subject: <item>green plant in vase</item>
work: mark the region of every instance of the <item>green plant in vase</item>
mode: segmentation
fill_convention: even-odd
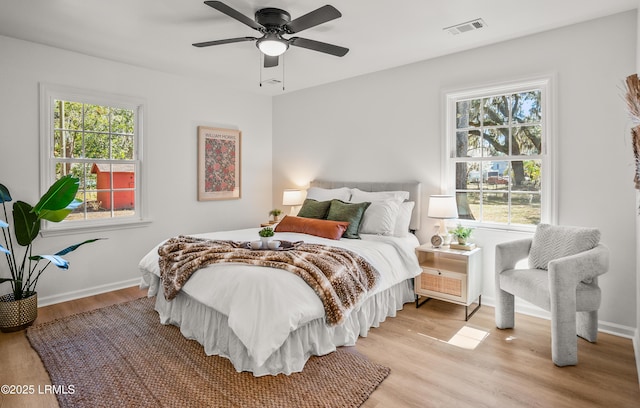
[[[259,231],[258,233],[261,238],[263,248],[267,248],[268,243],[270,239],[274,236],[274,230],[270,227],[265,227],[260,230]]]
[[[269,215],[273,217],[273,221],[276,222],[279,220],[279,216],[283,213],[282,212],[280,209],[272,209],[269,213]]]
[[[99,239],[90,239],[63,249],[51,255],[34,255],[32,250],[33,243],[39,235],[41,220],[60,222],[64,219],[83,202],[75,198],[79,185],[79,179],[68,175],[56,181],[34,206],[22,201],[16,201],[13,205],[13,235],[9,229],[8,216],[6,203],[13,200],[7,187],[0,183],[0,199],[4,213],[4,220],[0,219],[0,225],[3,241],[0,245],[0,253],[5,255],[11,277],[0,277],[0,283],[10,282],[12,293],[0,297],[0,308],[10,308],[10,303],[32,298],[35,303],[35,315],[30,322],[25,322],[17,326],[3,323],[0,319],[0,331],[10,331],[15,327],[23,328],[31,324],[37,315],[37,294],[36,289],[39,278],[51,263],[61,269],[68,269],[70,263],[62,257],[85,244],[97,241]],[[21,256],[16,253],[19,246],[25,247]],[[0,318],[11,313],[0,313]],[[10,319],[17,322],[23,319]]]
[[[460,224],[458,224],[456,228],[449,232],[454,236],[455,236],[457,240],[460,245],[464,245],[466,244],[469,237],[471,236],[473,229],[469,227],[465,227]]]

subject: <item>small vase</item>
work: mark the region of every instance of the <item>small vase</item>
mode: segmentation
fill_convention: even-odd
[[[266,249],[268,248],[268,242],[273,238],[271,237],[260,237],[262,244],[261,248]]]
[[[458,244],[463,245],[467,244],[466,243],[466,238],[463,238],[459,237],[457,238]]]
[[[37,292],[28,297],[18,300],[14,300],[14,295],[11,293],[0,297],[0,331],[6,333],[23,330],[33,324],[37,317]]]

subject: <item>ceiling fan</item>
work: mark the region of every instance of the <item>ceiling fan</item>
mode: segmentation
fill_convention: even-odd
[[[341,13],[331,5],[326,5],[293,20],[287,11],[276,8],[263,8],[255,12],[255,21],[243,14],[219,1],[204,1],[205,4],[264,34],[261,38],[253,37],[242,37],[196,43],[192,46],[203,47],[247,41],[256,41],[256,45],[264,55],[264,68],[274,67],[278,65],[279,55],[283,54],[291,45],[341,57],[347,53],[349,49],[335,45],[299,37],[283,38],[283,35],[294,34],[304,30],[341,17]]]

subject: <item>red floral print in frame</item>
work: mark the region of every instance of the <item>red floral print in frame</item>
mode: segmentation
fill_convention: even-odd
[[[198,127],[199,142],[199,179],[198,200],[212,200],[240,198],[240,140],[241,132],[237,130],[203,127]]]

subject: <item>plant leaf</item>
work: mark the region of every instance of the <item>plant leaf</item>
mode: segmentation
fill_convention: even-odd
[[[75,209],[82,204],[82,200],[74,199],[66,208],[59,210],[54,211],[45,209],[40,212],[40,218],[48,221],[55,222],[59,222],[63,220]]]
[[[8,249],[4,248],[1,244],[0,246],[0,252],[7,254],[11,254],[11,253]]]
[[[104,238],[98,238],[94,239],[90,239],[80,243],[72,245],[62,250],[55,253],[56,256],[61,256],[73,251],[79,247],[85,244],[94,242],[102,239]]]
[[[14,281],[14,279],[10,278],[0,278],[0,283],[9,282]]]
[[[57,255],[37,255],[29,257],[30,260],[41,261],[39,260],[45,259],[50,261],[56,266],[61,269],[68,269],[69,265],[69,262],[61,257]]]
[[[40,199],[33,209],[34,212],[40,216],[40,214],[43,210],[54,211],[65,209],[74,199],[79,187],[79,179],[70,175],[66,175],[56,181]]]
[[[16,201],[13,206],[14,229],[17,241],[21,246],[28,246],[38,235],[40,228],[40,221],[35,213],[32,212],[33,209],[30,204],[20,201]]]
[[[11,196],[7,187],[1,184],[0,185],[0,203],[2,203],[12,201],[12,200]]]

